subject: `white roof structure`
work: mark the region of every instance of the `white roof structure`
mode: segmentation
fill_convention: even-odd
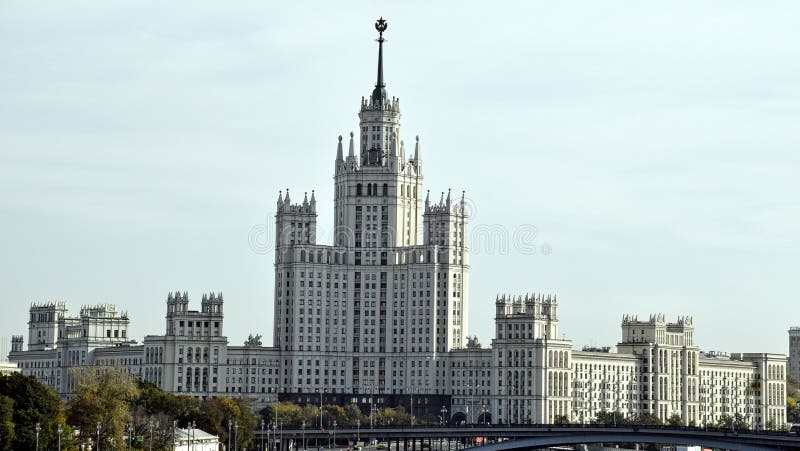
[[[175,428],[175,435],[174,446],[175,451],[219,451],[219,437],[197,428],[191,429],[187,429]]]

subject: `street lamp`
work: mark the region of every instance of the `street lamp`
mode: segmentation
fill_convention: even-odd
[[[150,438],[149,439],[149,451],[152,451],[152,447],[153,437],[152,438],[153,432],[154,424],[152,419],[150,419],[148,423],[148,429]]]
[[[238,427],[239,429],[238,421],[234,423],[234,449],[238,451]]]
[[[40,423],[38,421],[35,425],[36,443],[36,451],[40,450],[39,449],[39,436],[41,429]]]
[[[333,446],[335,449],[336,445],[336,431],[337,423],[334,419],[333,426]]]
[[[305,433],[306,424],[304,420],[301,425],[301,429],[303,449],[304,451],[306,450]]]
[[[195,421],[190,422],[187,427],[188,450],[191,451],[192,449],[192,440],[194,436],[194,431],[196,427]]]
[[[283,446],[282,439],[283,423],[281,420],[280,424],[280,428],[279,445],[279,451],[282,451],[283,448],[281,447]]]
[[[261,420],[261,442],[260,447],[262,451],[264,450],[264,427],[265,423],[263,417]]]
[[[58,451],[61,451],[61,435],[63,430],[62,429],[62,425],[60,424],[57,425],[58,444]]]
[[[130,422],[127,426],[128,438],[128,450],[130,451],[131,449],[132,435],[133,427],[131,423]]]
[[[410,395],[410,411],[411,423],[411,427],[413,427],[415,422],[414,411],[414,400],[413,396],[415,388],[411,387],[410,387],[407,389]]]
[[[318,388],[314,390],[319,393],[320,397],[319,408],[320,414],[320,418],[319,425],[321,431],[323,428],[323,393],[327,390]]]
[[[228,430],[228,444],[227,451],[230,451],[231,447],[231,436],[232,420],[229,418],[227,422]]]
[[[99,421],[96,423],[97,441],[97,450],[99,451],[100,447],[100,436],[101,424]]]
[[[360,419],[358,419],[356,420],[357,426],[357,439],[356,443],[357,445],[360,441]],[[360,411],[359,414],[360,416]]]

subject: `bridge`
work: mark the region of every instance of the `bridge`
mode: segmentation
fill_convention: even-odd
[[[469,446],[481,444],[471,449],[483,451],[518,451],[550,447],[596,443],[619,444],[652,443],[676,445],[697,445],[705,447],[748,451],[784,449],[800,449],[800,436],[794,433],[771,431],[758,431],[705,428],[663,426],[600,425],[470,425],[459,427],[402,426],[325,428],[291,428],[263,431],[265,442],[273,442],[273,451],[285,451],[322,446],[327,449],[332,439],[340,448],[360,440],[376,440],[387,443],[388,451],[454,450],[450,447],[453,441]],[[256,444],[260,443],[262,431],[256,430]]]

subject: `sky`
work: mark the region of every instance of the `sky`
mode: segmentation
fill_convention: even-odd
[[[419,134],[425,186],[435,198],[446,189],[466,190],[472,212],[469,333],[490,344],[496,294],[552,293],[558,295],[560,331],[578,347],[617,344],[622,315],[663,313],[673,322],[680,314],[694,317],[696,342],[703,350],[788,353],[787,328],[800,323],[797,313],[800,204],[800,4],[794,2],[437,2],[73,1],[0,2],[0,335],[7,350],[11,334],[26,334],[29,303],[64,300],[75,315],[83,304],[113,303],[130,315],[132,337],[164,333],[167,293],[187,290],[195,308],[206,291],[225,294],[225,333],[232,344],[241,344],[248,334],[262,334],[272,344],[274,257],[269,240],[278,190],[291,189],[293,201],[314,189],[318,203],[319,241],[325,243],[332,224],[333,175],[337,138],[357,128],[360,99],[374,88],[377,53],[373,23],[380,15],[387,19],[384,72],[389,95],[401,98],[401,138],[410,143]],[[507,247],[480,238],[507,239]]]

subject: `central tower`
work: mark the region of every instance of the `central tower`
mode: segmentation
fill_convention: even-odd
[[[334,175],[334,245],[316,243],[317,212],[315,194],[294,205],[287,194],[278,198],[276,214],[275,309],[275,345],[280,348],[283,362],[282,389],[290,393],[308,393],[326,386],[333,393],[382,393],[403,394],[422,388],[439,395],[449,392],[446,370],[450,350],[463,348],[466,342],[468,277],[469,269],[464,195],[457,198],[443,192],[438,203],[423,193],[419,138],[408,156],[400,134],[401,118],[399,99],[388,95],[383,71],[386,22],[382,17],[376,23],[378,50],[377,79],[370,95],[360,100],[358,136],[351,131],[348,144],[338,137]]]
[[[400,138],[401,117],[399,99],[388,96],[383,75],[383,34],[387,28],[387,22],[381,17],[374,26],[379,33],[377,41],[379,45],[377,80],[371,95],[361,100],[359,115],[359,145],[356,153],[355,135],[351,131],[348,155],[345,160],[340,137],[335,166],[335,245],[357,248],[380,248],[408,246],[421,244],[419,222],[422,212],[421,189],[422,177],[419,153],[419,137],[416,138],[414,153],[410,158],[406,158],[404,141]],[[369,256],[363,254],[364,260],[380,259],[376,252],[369,251]],[[364,218],[368,219],[365,225],[361,223]]]

